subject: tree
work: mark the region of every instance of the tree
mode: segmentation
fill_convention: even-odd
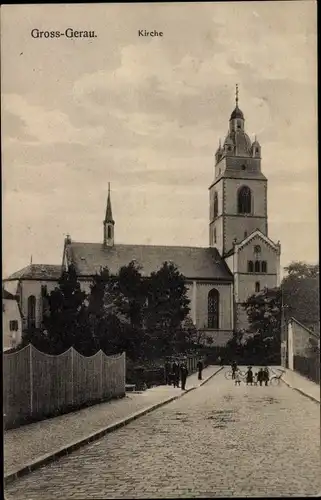
[[[187,289],[185,285],[185,279],[173,263],[165,262],[161,268],[156,272],[151,273],[148,285],[148,296],[147,305],[145,313],[145,324],[150,336],[150,341],[155,343],[162,352],[170,350],[175,340],[175,333],[189,312],[189,300],[187,297]]]
[[[141,268],[135,261],[131,261],[128,265],[120,268],[113,290],[114,298],[114,303],[118,314],[126,319],[132,327],[138,329],[142,327],[146,300],[146,282],[143,278],[141,272]]]
[[[319,312],[319,264],[312,265],[302,262],[293,262],[285,269],[287,273],[282,282],[283,302],[285,309],[286,319],[293,317],[306,326],[311,327],[319,323],[320,319]]]
[[[84,321],[84,311],[86,295],[81,289],[74,266],[70,266],[67,271],[64,271],[58,282],[58,286],[52,291],[48,297],[49,313],[44,319],[44,331],[43,335],[46,337],[51,353],[56,354],[63,352],[72,346],[77,347],[81,346],[83,340],[86,343],[91,340],[86,337]]]
[[[246,340],[244,344],[244,352],[248,355],[253,355],[264,361],[278,359],[280,351],[281,317],[282,313],[281,294],[281,290],[278,288],[269,289],[267,288],[251,296],[244,305],[248,317],[248,321],[250,326],[249,330],[254,334]]]

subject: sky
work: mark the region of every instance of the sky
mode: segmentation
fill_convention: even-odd
[[[262,147],[262,171],[268,179],[269,238],[282,244],[281,266],[296,260],[318,262],[317,178],[317,93],[316,2],[302,1],[207,3],[28,5],[6,5],[1,7],[1,76],[3,248],[3,276],[7,275],[33,263],[61,264],[64,237],[69,233],[74,241],[101,242],[108,187],[110,181],[116,243],[208,246],[209,187],[214,178],[214,155],[220,138],[224,139],[228,129],[228,121],[235,104],[235,83],[239,84],[239,105],[245,116],[245,128],[251,139],[256,135]],[[95,30],[96,38],[31,38],[31,29],[63,31],[70,27],[76,30]],[[163,37],[139,37],[138,30],[163,31]]]

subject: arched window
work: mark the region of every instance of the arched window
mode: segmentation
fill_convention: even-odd
[[[218,195],[216,191],[214,194],[213,212],[214,218],[217,217],[218,213]]]
[[[254,271],[254,266],[253,261],[248,261],[248,272],[253,273]]]
[[[255,261],[255,272],[260,272],[260,261]]]
[[[219,328],[219,292],[215,289],[211,289],[208,295],[208,328],[217,329]]]
[[[260,291],[260,284],[261,283],[257,282],[255,284],[255,291],[256,293]]]
[[[110,224],[107,228],[107,235],[108,239],[111,239],[112,237],[112,232]]]
[[[28,297],[28,317],[27,315],[28,328],[35,328],[36,324],[36,300],[35,296],[32,295]]]
[[[261,266],[261,272],[263,273],[267,273],[267,263],[266,261],[262,261]]]
[[[243,214],[247,214],[251,213],[251,191],[249,187],[248,186],[244,186],[239,189],[238,194],[238,213]]]

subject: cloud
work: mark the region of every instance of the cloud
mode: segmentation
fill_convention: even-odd
[[[32,143],[36,142],[42,145],[58,143],[77,143],[82,144],[96,142],[101,139],[104,133],[103,127],[96,127],[80,126],[77,128],[71,125],[68,115],[60,110],[48,110],[40,106],[30,105],[25,98],[16,94],[4,94],[2,97],[2,102],[5,110],[18,117],[24,125],[24,132],[33,139],[26,142]]]

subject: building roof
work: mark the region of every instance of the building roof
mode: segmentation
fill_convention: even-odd
[[[10,275],[5,281],[22,280],[57,280],[61,277],[62,265],[40,264],[30,264],[24,268]]]
[[[15,296],[6,290],[4,288],[2,291],[2,298],[5,299],[12,300],[16,300],[16,296]]]
[[[135,259],[142,267],[142,274],[148,276],[153,272],[158,270],[165,261],[174,263],[182,274],[187,278],[193,278],[228,281],[232,281],[233,278],[225,262],[220,256],[217,250],[213,248],[185,247],[171,246],[137,245],[131,245],[117,244],[112,247],[105,247],[99,243],[87,243],[73,242],[67,247],[68,261],[74,263],[78,276],[90,276],[100,271],[101,267],[107,266],[112,274],[116,275],[121,267],[127,265]]]

